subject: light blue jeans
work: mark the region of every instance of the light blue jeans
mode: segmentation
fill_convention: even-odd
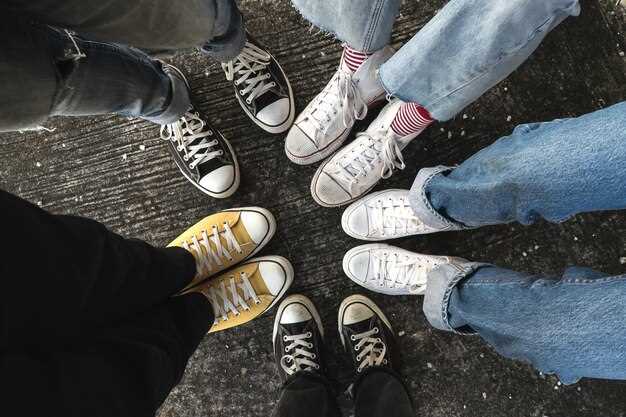
[[[548,32],[570,15],[578,15],[581,9],[577,0],[452,0],[380,69],[380,79],[388,93],[402,100],[422,104],[436,120],[449,120],[520,66],[540,44]],[[393,26],[401,0],[291,0],[304,17],[320,28],[332,33],[339,39],[355,49],[372,52],[389,44]]]
[[[409,196],[413,210],[426,224],[445,230],[453,230],[513,222],[530,224],[541,218],[553,222],[562,222],[580,212],[626,209],[626,102],[581,117],[518,126],[510,136],[502,138],[453,169],[444,167],[422,169],[415,180]],[[584,268],[570,268],[559,278],[525,274],[477,263],[459,263],[438,268],[430,276],[423,309],[431,324],[440,329],[465,333],[477,333],[504,356],[529,362],[544,373],[555,373],[566,383],[572,383],[583,377],[626,379],[626,275],[610,276]]]

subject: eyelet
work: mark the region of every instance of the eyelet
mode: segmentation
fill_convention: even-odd
[[[287,342],[287,336],[283,336],[283,341],[286,342]]]
[[[355,341],[356,339],[354,335],[351,335],[350,338],[352,341]]]
[[[312,337],[312,332],[307,332],[306,337],[308,338]]]
[[[379,333],[379,331],[378,327],[376,327],[375,326],[374,331],[375,334]]]
[[[312,359],[316,359],[317,356],[315,356],[317,355],[313,353],[311,357]]]
[[[359,351],[360,347],[358,347],[358,345],[354,347],[355,352],[356,351]]]
[[[250,105],[251,104],[252,104],[251,100],[250,99],[246,99],[246,103]]]

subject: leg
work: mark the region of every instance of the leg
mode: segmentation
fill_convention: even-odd
[[[626,197],[623,192],[626,182],[626,173],[614,167],[624,166],[626,159],[623,144],[626,138],[623,127],[626,123],[626,103],[622,103],[578,118],[559,120],[553,122],[518,126],[512,135],[501,139],[472,157],[446,175],[446,168],[423,169],[418,175],[409,196],[413,210],[422,223],[433,231],[504,223],[516,221],[528,225],[540,218],[555,222],[561,222],[578,213],[626,208]]]
[[[626,292],[626,275],[610,276],[584,268],[569,268],[560,279],[531,275],[479,264],[452,265],[448,264],[431,272],[423,308],[432,325],[441,329],[466,333],[477,333],[503,356],[529,362],[543,373],[556,373],[564,383],[573,383],[583,377],[614,379],[626,379],[626,358],[623,351],[623,340],[626,334],[626,327],[623,320],[626,310],[623,300]]]
[[[362,376],[355,384],[355,417],[410,417],[415,415],[411,400],[404,385],[397,375],[393,372],[385,369],[372,369],[371,371],[365,372]]]
[[[388,92],[406,102],[414,102],[423,105],[436,120],[444,121],[450,119],[521,65],[538,46],[546,35],[565,18],[571,15],[578,15],[580,8],[577,0],[463,0],[450,2],[381,68],[380,76],[383,84]],[[441,68],[450,68],[450,71],[441,71]]]
[[[0,351],[23,346],[41,346],[44,341],[51,346],[68,343],[92,327],[112,323],[164,300],[184,287],[193,279],[196,270],[194,257],[182,248],[157,249],[144,242],[122,238],[95,221],[74,217],[52,215],[23,200],[0,190],[0,205],[3,210],[1,227],[9,244],[3,250],[3,261],[0,265],[0,292],[2,296],[0,312]]]
[[[3,403],[9,410],[20,410],[20,415],[29,416],[45,414],[75,416],[148,416],[153,415],[175,385],[180,381],[189,358],[195,350],[213,321],[212,309],[206,298],[197,293],[173,298],[162,304],[114,327],[95,329],[80,342],[66,350],[47,354],[32,351],[6,354],[0,354],[0,384],[3,388]],[[37,401],[32,401],[32,393],[36,393]]]
[[[341,413],[336,402],[333,394],[326,379],[315,374],[299,373],[285,383],[281,391],[279,402],[276,406],[272,415],[274,417],[341,417]]]

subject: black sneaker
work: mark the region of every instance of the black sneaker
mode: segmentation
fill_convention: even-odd
[[[307,297],[300,295],[291,295],[281,302],[275,320],[273,334],[274,353],[281,377],[283,381],[298,372],[310,372],[323,375],[324,370],[322,353],[323,347],[323,329],[318,311],[313,304]]]
[[[347,298],[340,304],[338,318],[338,328],[341,341],[346,351],[350,354],[357,376],[370,367],[385,367],[393,369],[396,361],[396,344],[391,326],[387,318],[373,301],[363,295],[354,295]]]
[[[260,127],[270,133],[281,133],[289,129],[293,122],[295,115],[294,99],[291,87],[283,70],[275,58],[262,46],[247,33],[247,40],[241,53],[233,60],[222,64],[227,80],[232,82],[236,96],[241,106],[249,117]]]
[[[192,109],[183,115],[178,121],[161,127],[161,138],[168,141],[170,151],[177,165],[184,176],[195,186],[203,192],[215,198],[225,198],[230,196],[238,189],[240,182],[240,176],[238,164],[233,148],[220,132],[211,127],[206,120],[196,111]],[[174,71],[186,82],[185,78],[181,71],[170,65],[166,65],[164,71]]]

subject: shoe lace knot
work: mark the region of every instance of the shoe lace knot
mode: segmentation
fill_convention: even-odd
[[[379,287],[396,288],[408,288],[411,293],[420,294],[425,290],[427,283],[427,277],[428,271],[432,268],[427,268],[422,264],[422,260],[418,261],[407,256],[403,256],[397,253],[390,253],[384,252],[374,255],[373,270],[373,278]],[[429,263],[433,266],[438,265],[425,256],[423,262]]]
[[[260,305],[261,301],[250,282],[249,277],[243,270],[238,277],[232,275],[226,280],[221,280],[218,286],[210,286],[206,294],[213,306],[216,324],[221,321],[229,321],[228,313],[232,313],[236,318],[244,311],[250,311],[252,303]]]
[[[368,204],[372,218],[373,232],[385,236],[393,237],[399,233],[402,234],[418,231],[423,224],[415,215],[408,201],[404,198],[395,198],[388,197],[375,200]]]
[[[222,226],[224,230],[220,231],[218,225],[212,225],[210,233],[206,230],[202,230],[200,239],[194,235],[190,241],[183,242],[183,247],[187,250],[195,254],[198,275],[205,275],[211,273],[215,267],[224,265],[224,260],[233,261],[232,251],[239,254],[243,254],[242,245],[234,234],[229,224],[226,221]]]
[[[313,336],[312,332],[300,334],[283,336],[283,342],[288,343],[284,348],[285,355],[281,356],[280,364],[283,370],[289,375],[293,374],[300,371],[315,371],[320,369],[320,365],[316,362],[317,356],[312,350],[315,344],[307,340],[312,340]]]
[[[374,336],[380,332],[378,327],[374,327],[368,331],[356,334],[350,336],[354,346],[355,351],[359,352],[356,356],[356,360],[359,364],[357,368],[357,372],[360,373],[365,369],[372,366],[377,366],[386,365],[388,362],[386,358],[387,351],[387,347],[381,338]]]
[[[239,93],[246,98],[246,104],[252,104],[252,101],[261,96],[277,85],[274,81],[268,81],[272,76],[268,69],[271,62],[271,55],[267,52],[253,44],[249,42],[246,42],[241,52],[235,59],[222,64],[222,67],[228,81],[234,81],[235,86],[239,87]]]
[[[161,131],[160,135],[162,139],[172,141],[176,146],[177,151],[182,154],[183,160],[188,163],[189,169],[195,169],[198,165],[223,155],[224,151],[221,149],[214,149],[218,144],[218,139],[209,140],[208,138],[213,136],[214,132],[209,128],[204,120],[196,113],[188,112],[174,123],[161,126]]]

